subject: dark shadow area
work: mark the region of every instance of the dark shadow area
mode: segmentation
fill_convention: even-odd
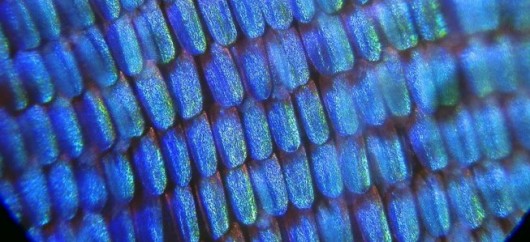
[[[527,241],[530,235],[530,211],[527,211],[522,220],[517,227],[513,230],[511,235],[505,240],[507,241]]]
[[[29,241],[26,236],[25,234],[25,230],[13,219],[3,204],[0,201],[0,226],[3,236],[3,238],[9,238],[10,241]]]

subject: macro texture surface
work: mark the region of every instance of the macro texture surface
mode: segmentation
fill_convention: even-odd
[[[99,0],[0,0],[0,200],[33,241],[381,241],[433,241],[439,239],[462,241],[498,241],[506,238],[530,206],[530,0]]]

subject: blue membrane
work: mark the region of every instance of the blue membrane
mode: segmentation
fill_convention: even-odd
[[[108,21],[112,21],[120,16],[121,6],[119,2],[119,0],[92,0],[91,2],[92,6],[97,13],[101,16]]]
[[[288,193],[281,168],[275,155],[273,154],[269,159],[261,161],[250,161],[249,168],[253,188],[258,201],[259,208],[264,210],[268,214],[276,216],[282,215],[286,212],[288,203]]]
[[[449,155],[459,166],[468,166],[478,161],[481,157],[481,153],[476,134],[472,118],[470,112],[463,106],[459,106],[453,115],[449,115],[446,119],[440,121],[439,124],[440,130]]]
[[[174,128],[172,128],[160,136],[160,146],[163,156],[165,162],[165,166],[169,176],[169,178],[172,183],[182,187],[184,187],[188,185],[192,177],[191,163],[185,138],[185,135],[181,127],[177,126]]]
[[[496,41],[493,45],[489,47],[485,57],[488,61],[489,66],[492,80],[495,85],[495,89],[500,92],[507,93],[512,93],[516,91],[519,85],[519,82],[517,74],[515,52],[516,50],[512,44],[512,41],[509,37],[503,36],[501,37],[497,37]]]
[[[142,186],[146,194],[156,196],[161,194],[164,192],[167,182],[166,171],[164,165],[164,161],[153,130],[151,128],[146,135],[141,138],[137,146],[133,150],[133,155],[135,170]]]
[[[204,21],[208,29],[211,36],[215,42],[221,45],[226,46],[232,44],[236,40],[237,36],[237,32],[235,24],[231,14],[229,6],[226,0],[198,0],[197,3]]]
[[[295,152],[301,144],[301,140],[294,109],[289,96],[285,91],[279,95],[281,95],[280,100],[272,100],[272,102],[267,105],[268,122],[271,130],[272,136],[277,146],[283,151],[288,152]]]
[[[114,84],[118,77],[115,63],[108,46],[102,34],[97,28],[93,26],[80,34],[73,36],[74,49],[78,63],[80,64],[80,67],[89,79],[99,85],[99,87],[103,88]]]
[[[415,22],[418,33],[422,39],[429,41],[433,41],[445,37],[448,33],[448,28],[441,10],[440,0],[414,0],[409,5]]]
[[[500,7],[498,1],[493,1],[481,0],[475,1],[457,0],[453,0],[453,7],[452,12],[454,12],[458,19],[461,31],[467,34],[472,34],[497,29],[500,23]],[[473,16],[472,18],[468,16]]]
[[[359,199],[354,208],[352,217],[355,219],[356,223],[359,228],[363,241],[391,241],[392,239],[390,230],[384,210],[384,208],[380,197],[376,189],[374,188],[364,195],[364,197]]]
[[[60,17],[62,23],[66,27],[75,30],[86,28],[94,24],[95,18],[94,14],[89,4],[89,0],[82,0],[75,2],[71,1],[53,0],[54,6],[55,6]]]
[[[495,89],[495,85],[492,80],[492,74],[490,71],[490,67],[488,64],[488,59],[486,58],[488,49],[482,41],[476,39],[472,39],[467,49],[462,52],[460,56],[460,63],[462,67],[465,78],[466,83],[471,90],[472,93],[479,97],[484,97],[492,93]]]
[[[193,57],[185,52],[182,52],[180,56],[167,68],[168,75],[165,80],[168,86],[169,91],[173,99],[176,110],[180,117],[186,120],[198,115],[203,110],[203,96],[199,76],[197,72],[197,67],[193,58]]]
[[[387,114],[385,108],[385,104],[380,90],[377,86],[377,74],[375,69],[369,69],[360,79],[357,83],[352,86],[351,90],[353,95],[360,119],[366,124],[372,126],[379,125],[383,124],[387,117]]]
[[[383,133],[375,133],[369,134],[366,138],[366,146],[368,149],[368,153],[370,161],[370,166],[375,173],[378,180],[383,183],[388,184],[393,184],[397,182],[402,181],[410,177],[411,173],[407,158],[406,158],[400,141],[396,133],[395,129],[392,128]]]
[[[432,74],[432,80],[435,86],[438,100],[438,104],[444,106],[453,106],[457,104],[460,98],[458,78],[457,77],[456,62],[453,56],[449,54],[447,50],[443,48],[439,47],[435,47],[430,49],[426,54],[430,54],[432,59],[430,61],[431,70]]]
[[[117,132],[120,138],[127,140],[131,138],[140,136],[143,132],[145,127],[145,122],[138,102],[131,88],[126,79],[122,75],[120,78],[113,86],[102,90],[102,95],[109,112],[111,118],[116,127]]]
[[[305,48],[307,54],[311,62],[320,73],[324,75],[333,75],[353,68],[354,60],[353,52],[344,29],[338,16],[330,16],[323,13],[319,13],[311,24],[301,25],[300,28],[300,32]]]
[[[6,36],[4,32],[3,28],[0,27],[0,60],[4,61],[8,59],[10,52],[10,45],[9,41]]]
[[[321,97],[329,119],[334,130],[341,136],[352,135],[356,133],[360,126],[355,106],[353,94],[351,91],[351,86],[349,83],[350,76],[346,75],[340,75],[330,80],[324,80],[320,81]]]
[[[294,19],[302,23],[308,23],[312,20],[314,15],[316,11],[316,6],[315,8],[314,0],[292,0],[290,1]]]
[[[101,159],[101,162],[105,176],[107,187],[109,191],[112,201],[115,206],[125,205],[129,203],[132,199],[134,195],[136,186],[135,183],[134,175],[130,160],[125,154],[113,153],[109,153]]]
[[[244,97],[244,89],[236,66],[229,51],[225,48],[217,44],[213,44],[207,54],[201,57],[201,61],[205,77],[214,99],[218,103],[223,107],[230,107],[239,105],[242,101]]]
[[[525,39],[518,42],[515,46],[516,50],[517,48],[516,55],[516,62],[518,71],[518,75],[521,80],[521,82],[523,82],[525,87],[526,87],[530,86],[530,73],[523,70],[528,70],[530,67],[530,61],[527,57],[530,53],[530,38],[525,38]]]
[[[260,6],[264,17],[269,26],[271,26],[275,30],[283,30],[288,28],[291,24],[293,17],[291,6],[288,0],[256,0],[261,2]]]
[[[453,213],[461,223],[473,229],[479,227],[482,223],[487,214],[481,202],[472,178],[470,173],[466,171],[459,171],[449,175],[446,182],[447,186],[447,193]]]
[[[512,147],[510,136],[501,110],[499,104],[493,100],[487,100],[484,104],[474,108],[472,114],[474,121],[474,125],[479,143],[483,154],[490,159],[501,159],[507,156],[511,153]]]
[[[311,148],[310,152],[311,162],[311,168],[314,179],[316,186],[323,195],[329,198],[334,198],[340,196],[342,192],[343,188],[343,184],[342,177],[339,165],[337,154],[334,143],[331,141],[327,143],[319,146],[315,146]]]
[[[530,9],[530,1],[526,0],[521,1],[515,1],[503,2],[501,3],[504,8],[503,11],[507,12],[506,17],[508,17],[510,25],[516,30],[521,32],[530,30],[530,17],[526,14]]]
[[[323,241],[353,241],[354,239],[351,227],[351,224],[348,210],[345,203],[342,199],[334,199],[336,200],[321,201],[317,206],[316,216],[316,220],[318,228],[319,235]]]
[[[16,187],[9,181],[4,179],[0,183],[0,196],[6,209],[9,209],[8,213],[16,222],[20,223],[22,222],[23,214],[22,215],[23,210],[21,200],[18,193],[15,191]]]
[[[214,174],[217,169],[217,159],[215,146],[212,133],[207,115],[203,113],[190,121],[185,128],[189,151],[197,169],[202,177],[208,177]]]
[[[329,137],[329,130],[324,111],[318,92],[318,90],[314,83],[311,80],[308,84],[301,87],[294,93],[295,102],[300,119],[306,135],[310,141],[314,144],[320,145],[327,141]]]
[[[472,231],[467,225],[457,222],[455,222],[452,226],[450,231],[449,232],[446,236],[447,239],[451,241],[458,241],[462,242],[467,241],[474,241],[474,237],[473,236]]]
[[[343,0],[315,0],[318,4],[321,10],[328,14],[332,14],[337,12],[345,5],[345,1]]]
[[[160,62],[161,58],[159,54],[155,40],[151,32],[152,31],[148,21],[149,14],[147,13],[137,15],[133,18],[133,22],[135,30],[142,52],[143,56],[145,60],[151,60],[155,62]]]
[[[166,7],[166,15],[171,26],[180,44],[185,50],[194,55],[198,55],[204,53],[207,47],[207,43],[194,2],[191,0],[186,0],[182,1],[174,1]]]
[[[50,195],[51,207],[53,212],[54,218],[68,220],[74,217],[78,209],[79,203],[79,194],[78,189],[72,168],[67,162],[59,161],[51,166],[48,172],[47,180],[47,184]]]
[[[24,2],[31,19],[33,20],[35,25],[39,32],[42,39],[49,40],[53,40],[58,39],[61,31],[61,27],[59,21],[58,15],[53,4],[52,0],[36,1],[31,1],[25,0]]]
[[[14,60],[17,72],[30,98],[32,98],[34,102],[41,103],[47,103],[52,100],[55,93],[54,86],[50,79],[50,76],[39,53],[34,51],[26,52],[18,52]]]
[[[75,58],[69,45],[63,41],[54,41],[45,47],[41,52],[43,59],[52,81],[58,94],[62,95],[68,98],[72,98],[80,95],[84,89],[83,80]]]
[[[65,222],[58,222],[50,233],[48,233],[47,241],[51,242],[72,241],[76,239],[73,228],[72,227],[69,223]]]
[[[154,60],[159,63],[167,64],[168,63],[175,58],[176,50],[177,46],[175,46],[168,27],[157,1],[148,0],[145,4],[140,7],[140,13],[134,20],[136,30],[145,59]]]
[[[528,0],[467,3],[461,0],[380,0],[361,7],[368,0],[199,0],[76,0],[78,5],[62,1],[0,0],[0,73],[0,177],[0,196],[15,219],[26,227],[35,240],[136,240],[163,240],[167,238],[196,241],[201,239],[275,241],[283,239],[302,240],[397,240],[440,239],[468,240],[505,237],[502,230],[514,225],[530,206],[530,162],[524,151],[510,152],[530,147],[525,134],[530,133],[530,100],[519,86],[530,83],[528,54],[530,46],[526,37]],[[443,40],[450,32],[457,35]]]
[[[128,209],[123,209],[118,211],[113,215],[108,224],[108,228],[110,235],[112,241],[117,241],[132,242],[136,241],[136,237],[134,229],[134,225],[133,221],[132,216]]]
[[[228,170],[224,175],[224,181],[225,187],[227,191],[229,200],[231,205],[232,211],[238,221],[245,225],[253,224],[256,220],[257,216],[257,206],[248,171],[245,165],[244,165]]]
[[[293,153],[281,153],[280,158],[281,167],[283,172],[290,202],[298,209],[306,209],[311,207],[315,198],[313,186],[313,180],[311,174],[305,149],[302,146],[299,150]]]
[[[170,127],[175,122],[175,110],[166,85],[157,67],[150,63],[144,69],[140,75],[136,76],[134,82],[135,86],[135,90],[141,105],[148,118],[154,127],[159,130],[164,130]]]
[[[24,142],[21,130],[19,125],[14,118],[3,109],[0,109],[0,133],[3,134],[3,137],[0,141],[0,154],[3,158],[6,166],[11,172],[18,173],[24,170],[27,165],[28,161],[28,156]]]
[[[372,19],[369,15],[366,14],[364,8],[356,8],[352,11],[347,11],[342,15],[342,19],[345,27],[348,32],[348,35],[350,42],[358,54],[363,58],[370,61],[376,61],[380,59],[381,51],[382,48],[380,40]]]
[[[502,218],[506,217],[513,212],[514,208],[511,195],[509,189],[509,180],[504,168],[500,165],[498,161],[494,161],[488,160],[489,161],[482,162],[481,165],[473,169],[474,179],[475,183],[484,203],[486,209],[489,213]]]
[[[516,207],[521,211],[527,211],[530,207],[530,191],[528,188],[530,185],[530,158],[526,154],[518,153],[514,157],[510,162],[508,166],[507,172],[508,178],[508,183],[512,198],[514,202]]]
[[[369,163],[366,151],[364,140],[351,137],[344,137],[346,138],[337,139],[337,151],[339,162],[341,172],[345,188],[350,192],[357,194],[362,194],[366,192],[372,184],[369,166]]]
[[[37,241],[42,242],[47,241],[42,229],[42,228],[35,226],[34,227],[30,227],[27,229],[26,236],[30,237],[32,240],[33,241]],[[49,239],[48,241],[50,241]]]
[[[408,186],[402,183],[402,184],[393,189],[386,195],[385,200],[388,222],[394,235],[398,241],[418,241],[421,235],[420,224],[415,202],[415,198]]]
[[[97,167],[93,165],[87,165],[83,164],[76,167],[76,176],[78,189],[79,193],[80,205],[84,210],[96,213],[97,212],[101,212],[105,206],[107,202],[108,197],[108,193],[106,185],[104,180]]]
[[[190,188],[185,188],[176,186],[170,193],[165,195],[169,207],[173,218],[177,224],[177,229],[178,234],[182,240],[187,241],[198,241],[200,236],[200,232],[197,218],[196,209],[192,192]]]
[[[476,232],[476,236],[477,240],[482,241],[501,241],[505,239],[506,235],[499,224],[495,219],[490,219],[486,221],[485,221],[481,229]]]
[[[143,200],[134,211],[134,223],[135,227],[136,237],[139,241],[148,241],[159,242],[164,241],[163,224],[163,216],[162,212],[161,203],[158,197],[154,198],[143,198]]]
[[[256,160],[263,160],[269,157],[272,152],[272,138],[269,129],[265,110],[262,104],[250,98],[247,98],[240,108],[241,118],[243,125],[243,131],[245,132],[245,136],[249,158]]]
[[[218,173],[217,173],[207,178],[201,178],[198,185],[198,193],[200,206],[202,209],[204,218],[207,222],[209,234],[214,239],[218,239],[229,230],[229,221],[226,202],[225,195],[223,188],[223,185]]]
[[[34,166],[27,169],[18,179],[16,185],[16,192],[20,199],[20,203],[22,206],[22,211],[24,219],[22,223],[36,226],[42,226],[48,223],[51,218],[51,202],[48,188],[45,176],[40,168]]]
[[[448,162],[448,157],[444,145],[440,131],[434,119],[428,116],[422,116],[424,117],[419,117],[409,130],[409,137],[412,148],[422,165],[432,171],[440,170],[447,166]]]
[[[418,36],[413,24],[414,20],[410,12],[407,2],[400,0],[388,0],[376,5],[376,15],[385,36],[392,46],[399,50],[405,50],[416,46],[418,42]]]
[[[110,235],[104,219],[100,214],[94,213],[87,213],[84,214],[76,234],[77,238],[82,241],[110,241]]]
[[[295,28],[291,28],[283,31],[269,31],[265,36],[265,42],[268,55],[270,70],[275,83],[283,85],[290,91],[291,91],[304,84],[309,80],[309,69],[301,40]]]
[[[41,37],[29,13],[29,11],[24,1],[10,0],[8,1],[3,1],[0,5],[0,12],[2,12],[0,19],[10,43],[15,44],[17,49],[25,50],[37,47],[40,43]]]
[[[259,0],[249,0],[251,1],[243,0],[229,0],[232,11],[239,26],[242,31],[247,38],[253,38],[260,37],[264,33],[265,29],[265,20],[262,13],[260,4]]]
[[[430,61],[426,60],[425,56],[421,53],[417,51],[413,51],[411,55],[412,57],[410,63],[406,67],[406,74],[405,72],[407,82],[411,95],[416,106],[422,113],[430,114],[436,111],[438,105],[437,90],[433,79],[432,70],[433,69],[430,65]]]
[[[507,117],[510,122],[510,126],[512,130],[512,133],[521,145],[527,149],[530,149],[530,137],[526,134],[530,134],[530,98],[524,94],[520,94],[508,101],[506,108]]]
[[[401,62],[397,53],[390,53],[384,56],[384,62],[377,66],[378,87],[381,92],[386,105],[387,111],[395,117],[405,117],[409,115],[411,111],[411,101],[409,92],[406,85],[405,75],[404,75]]]
[[[245,241],[245,236],[244,236],[240,226],[238,223],[232,223],[229,230],[218,240],[223,241]]]
[[[32,238],[33,242],[34,241],[44,242],[45,241],[45,237],[43,233],[42,228],[35,226],[27,229],[27,236],[31,238]]]
[[[143,67],[143,58],[139,43],[138,42],[137,37],[130,18],[126,15],[125,15],[115,20],[108,28],[106,32],[106,39],[109,44],[110,50],[119,69],[125,74],[130,76],[135,75],[140,73]]]
[[[274,218],[274,217],[260,211],[258,219],[255,224],[255,226],[250,227],[249,232],[250,241],[255,242],[276,242],[281,241],[282,238],[280,233],[280,229],[278,223]]]
[[[59,154],[56,136],[49,117],[44,108],[40,106],[36,105],[26,110],[18,117],[18,121],[22,135],[29,151],[32,155],[31,159],[37,163],[42,165],[46,165],[55,162]]]
[[[223,163],[229,169],[240,165],[244,163],[247,157],[246,144],[242,125],[236,108],[224,109],[214,107],[211,117],[212,121],[212,131],[216,147]]]
[[[109,149],[114,143],[116,136],[114,128],[111,121],[109,113],[100,96],[95,92],[91,90],[87,90],[76,105],[76,112],[80,121],[84,136],[87,139],[88,143],[96,147],[102,151]]]
[[[414,180],[414,188],[417,201],[418,209],[424,227],[430,235],[437,237],[445,235],[448,233],[451,225],[451,220],[449,210],[449,204],[444,186],[439,175],[435,174],[427,174],[423,173]]]
[[[11,110],[16,110],[16,111],[25,109],[28,105],[28,95],[24,87],[22,82],[19,77],[15,67],[13,61],[5,56],[6,59],[0,60],[0,64],[4,67],[0,69],[0,84],[6,98],[1,102],[4,104]]]
[[[314,216],[312,212],[307,210],[301,210],[286,216],[285,226],[283,226],[285,229],[284,236],[287,240],[292,241],[318,241],[319,239],[317,227]]]
[[[269,70],[269,64],[266,51],[262,39],[260,38],[253,40],[243,40],[239,42],[239,44],[231,48],[231,52],[233,53],[236,63],[240,68],[241,76],[249,93],[257,100],[266,100],[270,95],[272,88],[271,74]]]

